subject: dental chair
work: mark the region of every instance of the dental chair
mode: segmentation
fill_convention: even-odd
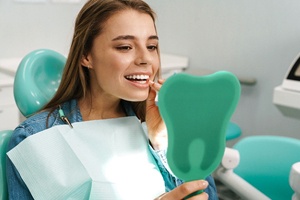
[[[229,122],[226,133],[226,141],[232,140],[236,139],[240,137],[242,133],[242,131],[240,127],[241,126],[237,126],[239,125],[233,122]]]
[[[18,68],[15,76],[14,85],[14,95],[16,103],[21,113],[26,117],[30,116],[42,108],[52,97],[56,91],[60,83],[62,73],[66,60],[64,56],[52,50],[46,49],[40,49],[32,52],[26,55],[22,60]],[[6,157],[7,145],[13,131],[11,130],[2,130],[0,133],[0,193],[0,200],[4,200],[8,199],[7,187],[6,180]]]
[[[233,191],[243,199],[258,200],[268,199],[277,200],[287,200],[291,199],[296,200],[300,200],[300,140],[286,137],[268,135],[270,136],[252,136],[244,138],[236,143],[232,149],[227,148],[220,167],[215,173],[215,177],[221,182]]]
[[[66,60],[64,56],[52,50],[46,49],[40,49],[32,52],[25,56],[22,60],[17,70],[14,81],[14,95],[16,103],[21,113],[26,117],[28,117],[33,114],[37,111],[41,109],[53,96],[57,89],[60,83],[62,73]]]
[[[4,131],[0,131],[0,163],[1,161],[0,170],[0,200],[6,200],[8,196],[7,192],[6,177],[6,155],[7,145],[8,141],[11,136],[12,132],[12,130],[2,130]]]

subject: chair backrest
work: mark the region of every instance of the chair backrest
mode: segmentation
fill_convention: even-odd
[[[30,116],[40,109],[52,98],[58,87],[60,83],[61,78],[63,69],[66,61],[65,57],[59,53],[52,50],[46,49],[38,49],[27,54],[22,60],[17,70],[14,81],[14,95],[16,103],[21,113],[26,117]]]
[[[33,114],[43,107],[53,96],[57,89],[60,83],[62,73],[66,60],[64,56],[52,50],[46,49],[39,49],[29,53],[24,57],[20,63],[15,75],[14,84],[14,95],[16,103],[21,113],[26,117],[27,117]],[[8,129],[7,131],[0,131],[0,157],[1,155],[0,164],[0,200],[6,200],[8,195],[7,189],[6,178],[6,162],[7,144],[13,131]]]
[[[251,136],[242,139],[232,147],[239,151],[240,155],[240,164],[235,168],[234,172],[240,176],[262,192],[273,200],[291,199],[294,192],[289,184],[289,177],[291,166],[295,163],[300,161],[300,140],[286,137],[276,136]]]
[[[4,200],[8,199],[7,189],[6,176],[6,159],[7,145],[12,133],[12,130],[2,130],[4,131],[0,131],[0,169],[0,200]]]
[[[227,140],[232,140],[236,139],[241,136],[242,132],[240,127],[235,123],[230,121],[227,128],[226,133],[226,140],[229,141]]]

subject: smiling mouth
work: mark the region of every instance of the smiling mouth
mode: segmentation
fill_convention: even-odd
[[[126,79],[133,82],[137,82],[143,84],[147,83],[149,78],[149,75],[129,75],[124,77],[126,78]]]

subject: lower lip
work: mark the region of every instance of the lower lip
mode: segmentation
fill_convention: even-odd
[[[148,80],[143,83],[136,81],[131,81],[126,79],[129,83],[130,81],[130,84],[134,86],[142,89],[149,88],[149,81]]]

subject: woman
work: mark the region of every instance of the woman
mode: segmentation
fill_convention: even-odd
[[[190,199],[217,199],[216,191],[213,179],[210,175],[206,180],[200,180],[183,183],[175,177],[168,171],[158,155],[165,151],[167,140],[166,129],[155,103],[155,97],[164,81],[159,79],[160,63],[158,39],[155,23],[155,16],[153,11],[145,2],[138,0],[91,0],[86,3],[78,14],[75,26],[74,35],[60,85],[54,97],[44,108],[41,112],[31,117],[16,128],[9,144],[9,149],[12,149],[29,136],[55,126],[67,123],[71,125],[76,122],[120,118],[128,116],[135,116],[142,122],[146,122],[147,126],[150,150],[156,161],[165,183],[165,193],[156,199],[181,199],[199,190],[206,191]],[[10,199],[33,199],[32,195],[12,162],[8,158],[7,165],[7,174]]]

